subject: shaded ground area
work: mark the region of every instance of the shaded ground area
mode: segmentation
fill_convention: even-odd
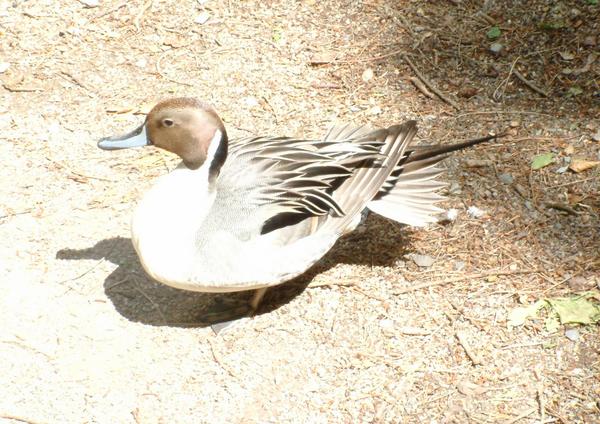
[[[81,0],[57,5],[54,1],[0,2],[0,322],[0,420],[8,422],[478,422],[600,422],[600,347],[598,326],[581,326],[570,340],[563,327],[550,333],[541,318],[515,328],[507,327],[507,312],[542,298],[555,298],[600,288],[600,204],[599,191],[600,129],[599,6],[593,1],[280,1],[130,2]],[[333,122],[368,123],[375,127],[417,118],[423,143],[449,142],[507,130],[506,138],[447,159],[448,200],[442,207],[457,209],[457,219],[422,229],[405,228],[372,214],[364,226],[338,243],[313,270],[295,281],[270,291],[261,313],[216,336],[206,324],[211,309],[242,304],[250,294],[218,295],[192,294],[162,286],[146,277],[129,242],[129,219],[136,201],[157,176],[174,167],[177,159],[152,149],[107,153],[95,148],[96,138],[128,130],[141,121],[147,108],[162,97],[192,95],[214,102],[232,135],[264,134],[320,137]],[[551,164],[537,171],[530,167],[534,157],[552,152]],[[434,259],[432,265],[418,267],[411,253]],[[589,169],[573,172],[568,166],[589,161]],[[417,89],[411,78],[430,83],[430,89]],[[473,205],[484,213],[476,218],[466,212]],[[446,98],[424,95],[434,87]]]

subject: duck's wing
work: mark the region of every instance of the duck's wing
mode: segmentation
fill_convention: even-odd
[[[378,192],[395,167],[416,131],[416,125],[412,120],[404,124],[377,130],[371,130],[365,127],[336,127],[322,140],[304,140],[288,138],[254,138],[234,141],[230,146],[230,156],[228,160],[252,168],[252,174],[261,176],[252,188],[251,201],[262,207],[262,212],[267,211],[261,230],[262,234],[280,230],[282,236],[290,241],[309,235],[319,230],[340,234],[346,231],[367,204]]]

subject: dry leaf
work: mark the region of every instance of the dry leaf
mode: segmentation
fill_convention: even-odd
[[[600,161],[592,161],[580,159],[573,159],[570,164],[569,167],[572,171],[576,173],[580,173],[587,170],[599,165],[600,165]]]
[[[567,155],[571,155],[573,154],[575,150],[573,146],[571,145],[569,145],[565,148],[564,153]]]

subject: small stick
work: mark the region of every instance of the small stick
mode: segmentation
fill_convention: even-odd
[[[96,16],[89,21],[92,22],[105,16],[113,13],[126,6],[128,2],[124,2],[113,8]]]
[[[519,274],[529,274],[542,272],[542,270],[535,269],[531,270],[505,271],[473,274],[460,277],[452,278],[444,280],[426,282],[402,289],[394,292],[395,295],[403,294],[418,290],[423,288],[427,288],[436,286],[449,284],[471,279],[483,278],[491,276],[516,275]]]
[[[532,409],[526,411],[521,414],[515,418],[511,420],[506,422],[505,424],[513,424],[521,420],[522,419],[527,417],[532,414],[536,412],[536,408],[532,408]]]
[[[312,282],[306,287],[309,288],[327,287],[338,286],[354,286],[358,283],[351,281],[341,281],[337,282],[325,281],[323,282]]]
[[[439,90],[426,78],[422,74],[406,54],[403,54],[402,57],[412,70],[415,74],[424,84],[426,86],[442,100],[455,108],[455,109],[460,110],[459,106],[456,102],[449,98]]]
[[[463,348],[465,352],[474,365],[482,365],[483,363],[482,359],[475,352],[467,341],[466,336],[462,331],[455,331],[455,335],[459,343]]]
[[[517,57],[513,62],[510,68],[508,76],[497,86],[492,95],[492,98],[498,102],[503,95],[506,89],[506,87],[511,76],[514,71],[515,66],[520,57]],[[498,95],[498,90],[501,88],[499,87],[503,87],[502,92],[502,94]]]
[[[522,82],[528,87],[535,92],[545,97],[548,97],[548,93],[543,90],[535,85],[535,84],[525,78],[517,69],[513,69],[513,74]]]
[[[545,204],[547,208],[549,208],[563,211],[568,213],[568,214],[576,216],[580,214],[568,205],[560,203],[555,203],[551,202]]]
[[[551,189],[556,188],[568,186],[580,183],[585,182],[596,179],[598,177],[589,177],[591,178],[587,178],[570,182],[564,183],[558,185],[547,187],[547,189]]]
[[[465,310],[453,300],[448,300],[451,306],[458,312],[466,319],[480,330],[485,332],[485,329],[483,325],[482,325],[473,318],[466,314]]]
[[[230,367],[225,365],[217,354],[215,347],[212,341],[209,340],[209,343],[211,350],[212,355],[215,362],[234,379],[238,380],[238,378],[236,374],[230,369]]]
[[[411,76],[410,80],[415,86],[420,91],[426,96],[433,99],[435,97],[418,78],[412,77]]]
[[[139,33],[140,30],[140,23],[143,16],[146,11],[152,6],[153,0],[149,0],[149,1],[145,3],[139,12],[134,19],[133,23]]]
[[[19,416],[10,414],[6,414],[0,413],[0,418],[10,420],[17,421],[29,424],[37,424],[41,422],[32,420]]]
[[[162,71],[161,66],[161,62],[167,53],[171,51],[171,49],[169,49],[162,53],[159,57],[156,63],[155,67],[158,74],[165,79],[171,82],[182,85],[192,87],[195,85],[182,81],[179,81],[169,77],[165,75]]]

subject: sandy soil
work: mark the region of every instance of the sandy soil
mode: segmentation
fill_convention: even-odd
[[[0,1],[0,423],[210,423],[361,422],[600,423],[600,332],[598,326],[579,327],[577,340],[566,339],[563,327],[551,334],[538,319],[516,328],[507,328],[507,311],[539,299],[599,289],[600,279],[600,168],[559,173],[569,157],[600,161],[599,8],[590,1],[531,1],[522,9],[507,1],[204,1]],[[193,294],[165,287],[147,278],[128,239],[131,209],[154,178],[175,166],[177,159],[152,149],[107,153],[96,148],[96,139],[131,129],[156,100],[179,95],[197,96],[215,104],[233,136],[263,134],[319,137],[335,122],[368,123],[375,127],[417,118],[422,142],[452,142],[508,129],[508,137],[447,159],[450,198],[442,206],[458,210],[457,220],[412,230],[372,215],[364,227],[338,243],[316,267],[297,280],[270,291],[260,313],[215,336],[206,319],[213,310],[243,304],[250,294],[219,295]],[[455,106],[435,96],[428,98],[412,84],[416,69]],[[553,151],[556,162],[536,172],[530,169],[533,156]],[[497,23],[502,51],[493,55],[486,33]],[[432,266],[418,268],[410,253],[433,257]],[[472,205],[486,212],[478,219],[466,213]]]

